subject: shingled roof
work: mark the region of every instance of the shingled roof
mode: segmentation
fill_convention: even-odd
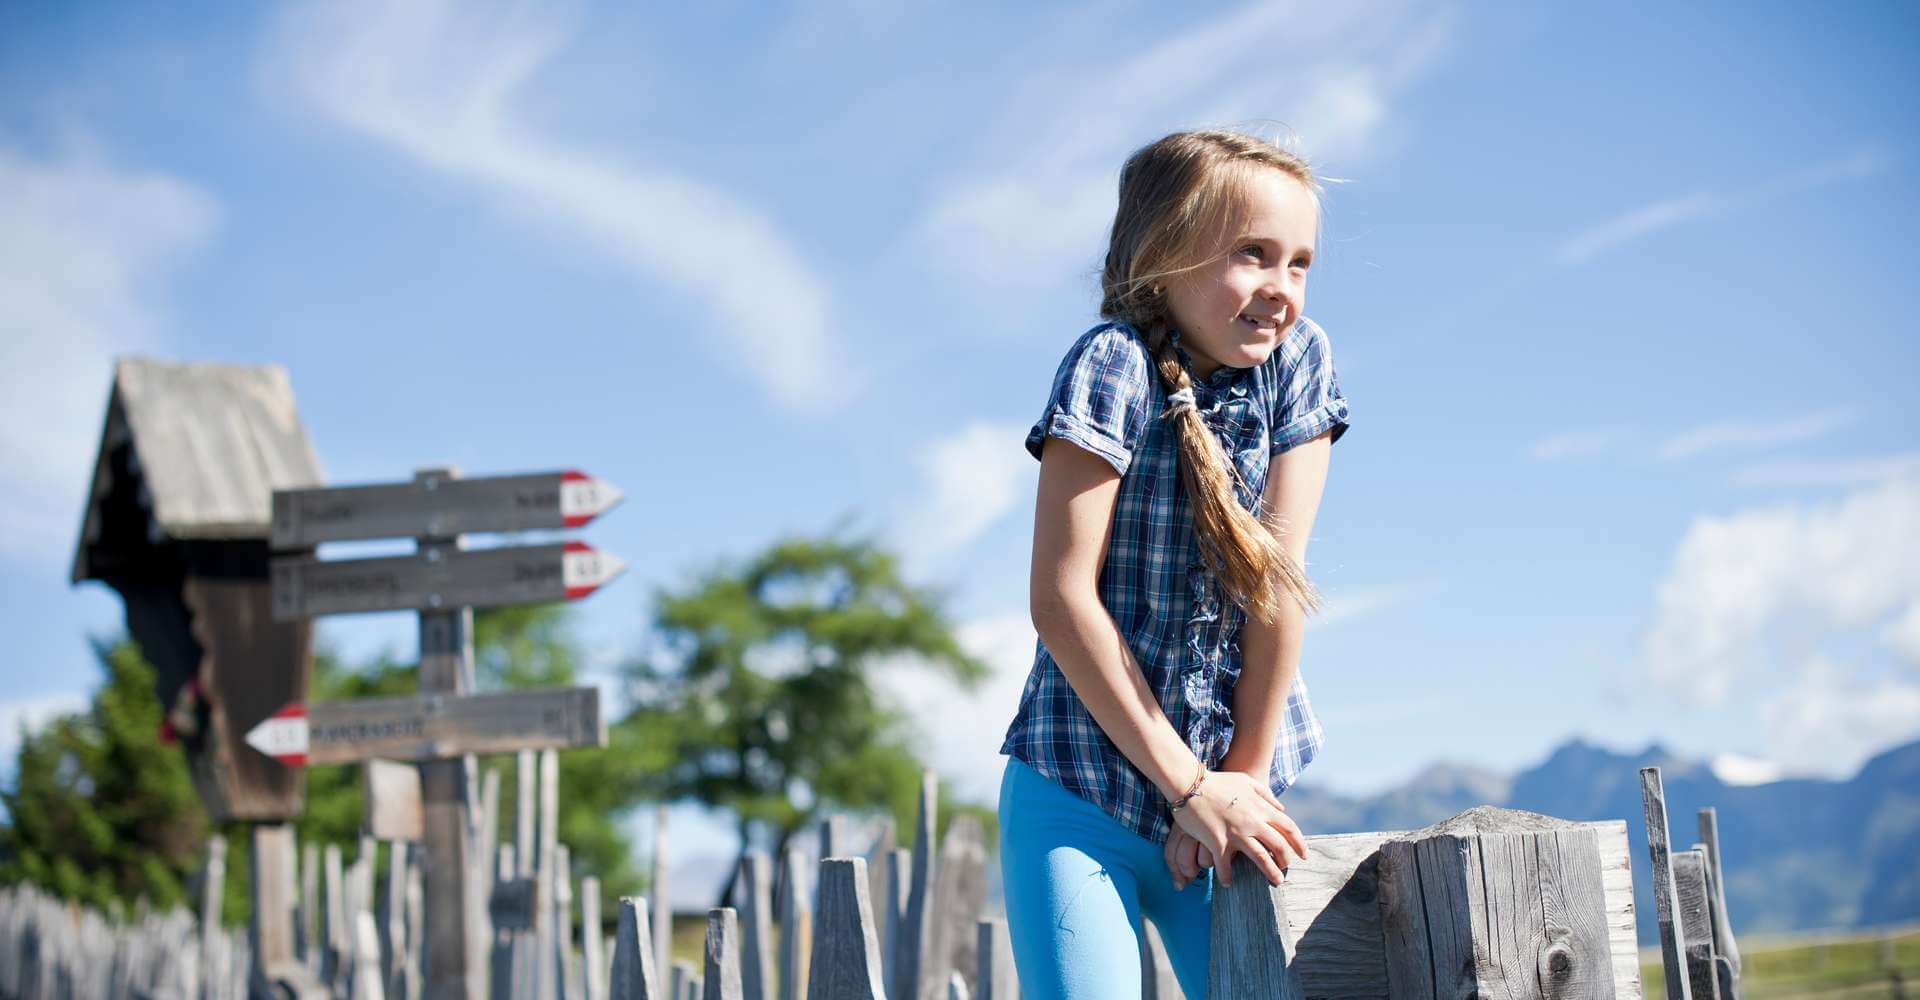
[[[73,583],[96,578],[90,557],[107,539],[128,534],[108,527],[110,517],[125,517],[126,505],[107,503],[117,492],[133,486],[150,522],[143,528],[148,541],[265,539],[269,534],[272,490],[323,485],[324,475],[297,412],[287,372],[279,365],[241,366],[168,362],[139,356],[118,359],[72,574]],[[130,442],[132,452],[115,461],[116,450]]]

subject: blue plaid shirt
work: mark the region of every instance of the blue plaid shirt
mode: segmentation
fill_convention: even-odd
[[[1026,438],[1026,448],[1038,459],[1047,436],[1067,440],[1107,460],[1121,476],[1098,592],[1169,720],[1199,759],[1214,769],[1223,760],[1235,730],[1231,703],[1241,664],[1239,637],[1246,613],[1223,595],[1200,555],[1188,497],[1178,470],[1176,430],[1160,417],[1167,398],[1140,334],[1124,323],[1102,323],[1081,336],[1069,349],[1054,378],[1046,409]],[[1339,388],[1326,335],[1318,325],[1302,317],[1265,363],[1249,370],[1224,367],[1194,386],[1197,408],[1239,470],[1238,500],[1253,511],[1265,487],[1270,457],[1331,430],[1336,441],[1347,428],[1348,406]],[[1157,789],[1114,745],[1079,699],[1043,643],[1037,643],[1035,660],[1001,752],[1013,755],[1157,844],[1171,832],[1171,810]],[[1305,681],[1295,675],[1268,780],[1277,795],[1291,785],[1323,744],[1324,732],[1309,703]],[[1191,370],[1190,356],[1171,332],[1180,361]]]

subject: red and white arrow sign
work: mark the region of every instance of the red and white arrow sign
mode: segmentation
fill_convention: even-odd
[[[562,579],[567,600],[576,600],[587,596],[625,570],[626,562],[618,557],[595,549],[583,542],[567,542],[562,561]]]
[[[622,500],[624,496],[622,491],[607,481],[595,478],[576,470],[562,472],[559,493],[559,508],[566,527],[578,527],[587,523]]]
[[[252,729],[245,738],[247,743],[265,755],[273,757],[284,765],[292,767],[305,767],[309,748],[309,721],[304,703],[294,702],[287,705]]]

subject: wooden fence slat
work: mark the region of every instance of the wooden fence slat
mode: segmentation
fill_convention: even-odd
[[[978,1000],[1017,1000],[1017,981],[1012,959],[1009,931],[1005,919],[981,919],[977,925],[977,969],[976,978]],[[1145,995],[1142,1000],[1174,1000],[1162,995]],[[1148,934],[1157,942],[1158,936],[1148,923]]]
[[[611,1000],[665,1000],[660,990],[660,981],[653,958],[653,943],[647,911],[647,902],[644,898],[622,897],[614,945],[611,984]]]
[[[1720,1000],[1707,889],[1707,858],[1704,849],[1671,852],[1676,891],[1677,911],[1676,919],[1681,926],[1685,942],[1686,977],[1694,1000]]]
[[[1686,970],[1684,931],[1676,917],[1676,891],[1672,868],[1667,814],[1659,767],[1640,768],[1643,807],[1651,865],[1652,885],[1661,944],[1665,987],[1668,1000],[1694,1000]]]
[[[1216,882],[1213,895],[1208,1000],[1260,997],[1275,1000],[1304,1000],[1304,993],[1293,965],[1294,948],[1287,932],[1285,885],[1271,887],[1253,862],[1242,855],[1234,857],[1231,886]]]
[[[742,989],[745,1000],[775,1000],[774,991],[771,888],[771,861],[764,852],[750,851],[741,857],[735,883],[735,900],[738,916]]]
[[[939,847],[933,895],[933,916],[929,923],[930,942],[922,951],[931,967],[922,976],[930,980],[935,1000],[945,994],[949,973],[958,973],[972,993],[976,962],[977,924],[985,903],[986,886],[984,833],[976,817],[964,814],[954,817]]]
[[[1733,979],[1737,981],[1741,970],[1740,954],[1727,908],[1717,820],[1717,808],[1708,807],[1698,810],[1699,832],[1708,856],[1708,877],[1711,893],[1709,901],[1713,912],[1714,948],[1716,955],[1725,958],[1730,966]]]
[[[895,989],[900,980],[905,922],[912,881],[913,853],[906,848],[895,848],[887,858],[887,874],[885,896],[872,902],[875,919],[885,930],[878,936],[887,943],[882,953],[884,982]]]
[[[709,909],[704,950],[703,1000],[743,1000],[739,925],[737,912],[731,907]]]
[[[325,910],[323,982],[337,993],[342,992],[347,988],[346,965],[344,959],[347,953],[348,918],[344,895],[345,889],[341,852],[337,844],[329,844],[324,847],[323,858],[325,889]]]
[[[200,910],[201,964],[203,979],[203,995],[211,1000],[215,997],[215,982],[223,972],[223,959],[220,914],[225,882],[227,846],[224,836],[214,834],[209,837],[207,848],[207,859],[202,872]]]
[[[893,995],[904,1000],[938,1000],[937,996],[931,996],[933,979],[927,975],[934,917],[933,894],[937,863],[937,824],[938,792],[937,777],[932,771],[923,771],[913,859],[912,879],[902,931],[896,942],[898,979],[894,985]]]
[[[889,882],[888,860],[897,845],[895,822],[891,815],[882,817],[874,842],[866,855],[869,880],[869,898],[875,908],[876,927],[879,935],[879,943],[884,962],[890,946],[891,924],[881,911]]]
[[[822,859],[819,869],[818,896],[809,970],[808,1000],[886,1000],[888,995],[881,979],[881,965],[863,858]]]
[[[320,894],[320,852],[317,844],[304,844],[301,849],[301,897],[299,926],[301,933],[299,942],[300,956],[307,969],[316,978],[320,975],[324,945],[319,935],[322,924]]]
[[[1184,994],[1173,971],[1160,933],[1156,925],[1149,920],[1143,920],[1141,942],[1142,1000],[1184,1000]],[[1012,981],[1010,942],[1006,959],[1008,967],[1007,978]],[[996,990],[993,997],[1001,996]]]
[[[671,950],[671,936],[672,914],[669,894],[668,807],[663,804],[656,807],[654,815],[654,843],[651,887],[653,911],[651,917],[654,954],[657,968],[664,970],[674,968]]]
[[[946,1000],[970,1000],[970,993],[963,977],[956,970],[949,973],[947,988],[945,992]]]
[[[581,879],[580,902],[581,908],[583,983],[584,1000],[606,1000],[606,971],[602,949],[603,935],[600,916],[600,885],[597,877],[585,876]]]
[[[500,927],[496,921],[494,925],[494,940],[492,946],[492,962],[490,974],[490,994],[493,1000],[512,1000],[517,972],[515,965],[519,940],[521,936],[518,932]],[[515,844],[499,844],[496,849],[497,854],[495,888],[497,892],[500,884],[518,881],[518,859]]]
[[[535,942],[533,963],[535,978],[531,992],[526,995],[537,1000],[557,1000],[559,984],[554,925],[555,872],[557,855],[558,779],[557,752],[546,749],[539,754],[539,830],[537,834],[539,855],[536,871],[536,899],[533,937]]]
[[[807,993],[808,947],[812,925],[811,900],[812,893],[806,883],[805,855],[799,848],[790,846],[781,857],[779,913],[780,926],[779,965],[779,1000],[803,1000]]]
[[[564,844],[556,848],[555,860],[554,897],[555,961],[558,972],[557,992],[563,1000],[582,1000],[579,968],[572,953],[574,892],[570,866],[570,851]]]
[[[294,890],[296,847],[292,826],[281,823],[261,823],[254,827],[252,833],[251,870],[253,963],[265,981],[270,981],[297,963],[294,945],[297,910]]]

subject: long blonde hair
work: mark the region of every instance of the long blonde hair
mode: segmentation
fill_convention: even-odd
[[[1169,333],[1171,317],[1164,287],[1167,278],[1204,266],[1224,253],[1246,203],[1245,180],[1255,169],[1276,169],[1297,180],[1313,194],[1317,207],[1322,189],[1305,160],[1265,139],[1226,130],[1173,133],[1132,153],[1121,171],[1118,203],[1102,277],[1102,317],[1128,323],[1142,334],[1165,390],[1170,394],[1192,386],[1190,373],[1181,365]],[[1309,612],[1320,610],[1320,597],[1300,565],[1280,543],[1277,533],[1287,530],[1277,523],[1272,529],[1240,505],[1233,493],[1237,472],[1196,409],[1184,407],[1173,413],[1179,445],[1179,468],[1192,503],[1198,545],[1229,597],[1260,622],[1273,621],[1288,596]]]

